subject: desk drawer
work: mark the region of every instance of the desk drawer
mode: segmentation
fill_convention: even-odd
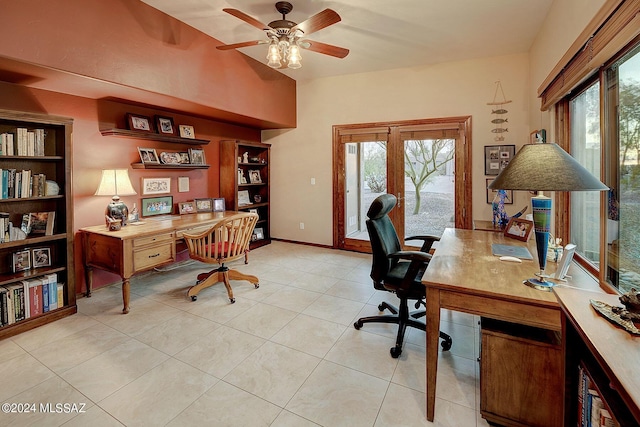
[[[168,262],[175,261],[175,246],[173,240],[160,244],[154,245],[134,251],[133,257],[134,271],[137,272],[145,270]]]
[[[165,242],[169,241],[173,241],[174,237],[174,232],[157,235],[146,237],[137,238],[133,240],[133,247],[138,248],[152,244]]]

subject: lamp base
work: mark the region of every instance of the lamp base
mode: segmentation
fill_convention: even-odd
[[[530,278],[523,281],[523,284],[537,290],[543,291],[550,292],[555,285],[556,284],[550,281],[547,281],[543,278]]]
[[[128,208],[124,202],[117,200],[112,200],[112,202],[106,207],[105,211],[105,215],[114,219],[120,219],[122,223],[122,227],[126,225],[129,213]]]

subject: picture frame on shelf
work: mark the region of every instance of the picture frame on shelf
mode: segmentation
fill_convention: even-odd
[[[241,190],[239,191],[238,192],[238,206],[242,206],[254,204],[250,201],[249,193],[248,190]]]
[[[159,158],[155,149],[153,148],[144,148],[138,147],[138,150],[142,164],[160,164]]]
[[[195,201],[196,210],[198,213],[203,212],[212,212],[213,207],[211,198],[196,198]]]
[[[142,194],[145,195],[166,194],[171,192],[171,177],[154,178],[150,178],[142,177],[141,180]]]
[[[178,177],[178,192],[188,192],[190,189],[190,185],[189,177],[187,176],[182,176]]]
[[[179,125],[179,136],[183,138],[194,139],[195,139],[195,134],[194,127],[189,125]]]
[[[137,114],[133,113],[126,113],[127,122],[129,130],[133,130],[137,131],[154,133],[153,125],[151,119],[147,116]]]
[[[163,164],[174,165],[178,165],[182,164],[182,159],[179,153],[177,152],[161,152],[159,156],[160,162]]]
[[[498,190],[494,190],[488,188],[490,184],[494,179],[492,178],[487,178],[486,181],[486,192],[487,190],[486,200],[487,204],[492,204],[493,200],[494,199],[496,195]],[[507,195],[506,200],[505,198],[504,204],[513,204],[513,190],[505,190]]]
[[[194,202],[189,201],[191,202],[180,202],[178,205],[179,209],[179,213],[180,215],[196,213],[196,208]]]
[[[205,165],[206,163],[204,150],[200,148],[190,148],[188,151],[190,160],[190,164],[197,165]]]
[[[248,212],[258,214],[258,209],[256,208],[252,208],[248,210]]]
[[[255,241],[264,239],[264,232],[263,228],[255,228],[252,237],[252,241]]]
[[[162,116],[156,114],[155,119],[157,130],[159,134],[170,135],[177,135],[177,130],[171,117]]]
[[[55,222],[55,211],[48,212],[36,212],[23,214],[21,226],[21,230],[27,235],[44,235],[48,236],[53,235],[53,233]]]
[[[225,199],[223,198],[213,198],[213,212],[223,212],[226,210],[225,205]]]
[[[49,247],[45,248],[32,248],[32,254],[33,268],[46,267],[52,265],[51,260],[51,251]]]
[[[534,222],[529,220],[518,218],[514,218],[512,217],[507,225],[505,229],[504,235],[507,237],[522,241],[527,242],[529,238],[534,227]]]
[[[180,163],[183,164],[190,164],[190,160],[189,153],[187,152],[179,152],[180,159]]]
[[[31,264],[30,251],[27,249],[12,253],[12,270],[14,273],[31,269]]]
[[[257,170],[250,170],[248,171],[250,183],[254,184],[261,183],[262,183],[261,177],[260,175],[260,171],[256,169]]]
[[[492,145],[490,146],[485,146],[485,175],[497,176],[508,164],[515,155],[515,145]]]
[[[247,184],[247,180],[244,174],[244,173],[243,169],[239,168],[238,169],[238,184]]]
[[[142,205],[141,213],[143,217],[155,216],[156,215],[171,214],[173,206],[173,196],[162,196],[164,197],[144,198],[141,199]]]

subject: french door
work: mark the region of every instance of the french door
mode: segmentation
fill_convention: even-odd
[[[372,201],[380,194],[387,193],[396,195],[399,203],[389,214],[404,246],[404,236],[427,234],[440,235],[445,227],[471,228],[471,196],[470,117],[455,117],[442,119],[333,126],[334,209],[334,247],[364,252],[370,252],[370,245],[365,223],[367,211]]]

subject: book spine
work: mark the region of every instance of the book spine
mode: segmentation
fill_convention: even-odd
[[[1,288],[3,289],[0,289],[0,299],[1,315],[2,317],[1,322],[3,326],[8,324],[9,323],[8,318],[8,300],[7,296],[8,292],[5,288]]]
[[[10,288],[6,288],[7,290],[7,307],[6,305],[7,313],[7,324],[11,324],[15,323],[15,310],[13,290]]]
[[[64,307],[64,288],[62,284],[56,284],[57,289],[58,301],[58,306],[59,308]]]
[[[40,279],[40,287],[42,295],[42,312],[45,313],[50,311],[49,294],[49,286],[48,282],[45,277],[44,277]]]
[[[56,282],[52,282],[49,280],[49,276],[47,276],[47,285],[49,289],[48,293],[49,295],[49,311],[54,310],[58,308],[58,295],[57,284]]]

